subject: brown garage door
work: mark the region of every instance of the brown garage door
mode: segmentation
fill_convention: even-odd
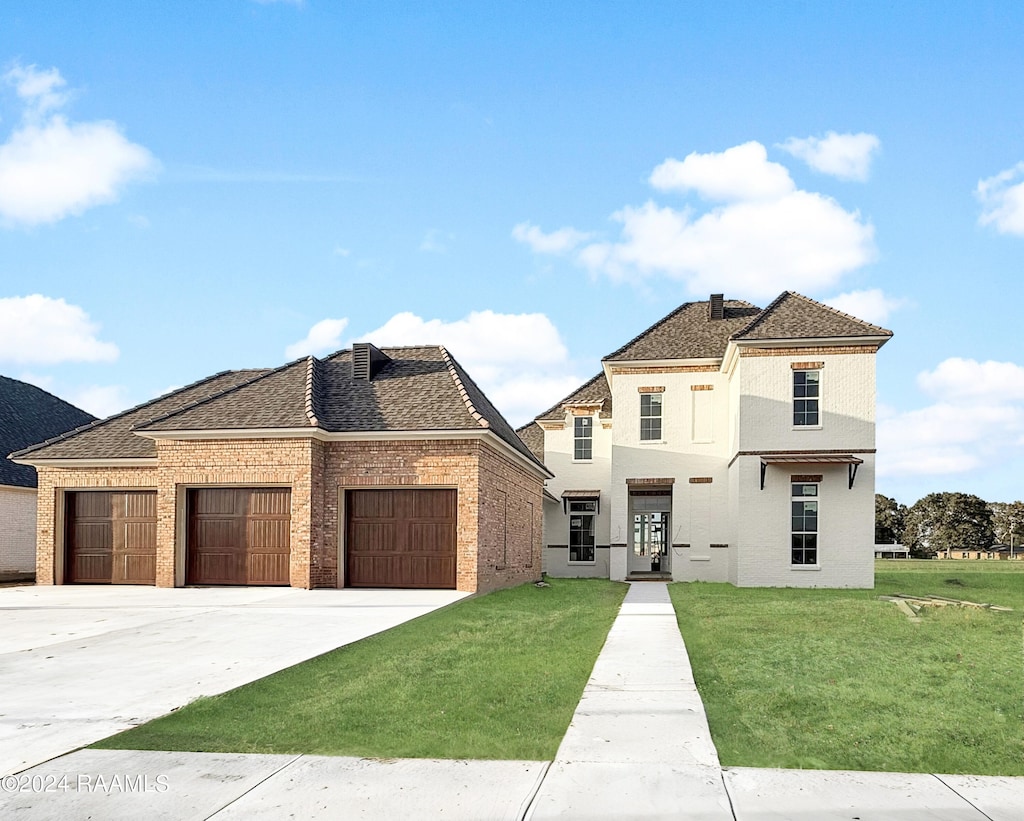
[[[155,584],[156,558],[156,491],[127,491],[121,492],[89,491],[65,493],[66,568],[65,581],[69,583]]]
[[[291,490],[286,488],[205,488],[188,490],[188,530],[186,579],[188,584],[234,585],[289,585]]]
[[[456,588],[456,491],[435,489],[359,490],[347,492],[346,584],[355,587],[428,588]]]

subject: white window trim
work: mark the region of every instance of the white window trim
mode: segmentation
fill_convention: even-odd
[[[813,371],[818,373],[818,423],[815,425],[792,425],[792,430],[796,431],[811,430],[821,430],[823,418],[823,386],[822,382],[823,368],[800,368],[791,372],[794,374],[801,372],[811,372]],[[791,376],[790,387],[790,411],[791,419],[794,412],[795,401],[799,398],[795,396],[795,386],[792,381]]]
[[[573,431],[572,454],[572,462],[582,464],[593,462],[594,436],[593,437],[594,427],[594,420],[593,416],[585,417],[573,417]],[[577,440],[587,438],[585,437],[576,437],[576,419],[589,418],[591,421],[589,442],[590,440],[591,457],[588,459],[581,459],[575,457]]]
[[[665,411],[665,392],[658,393],[648,393],[640,394],[640,425],[638,431],[638,441],[642,444],[666,444],[664,437]],[[658,419],[661,424],[661,437],[658,439],[646,439],[642,437],[643,427],[643,419]],[[657,416],[643,416],[643,397],[649,397],[656,396],[660,397],[660,414]]]

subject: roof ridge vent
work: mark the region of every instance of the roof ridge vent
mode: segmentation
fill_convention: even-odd
[[[372,344],[367,342],[357,342],[352,345],[352,378],[358,380],[371,381],[379,372],[384,365],[392,360]]]
[[[709,319],[712,321],[724,319],[724,294],[711,294],[709,304]]]

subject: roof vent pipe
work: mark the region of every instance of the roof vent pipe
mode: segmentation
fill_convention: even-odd
[[[724,319],[724,294],[710,294],[709,315],[710,320],[720,320]]]

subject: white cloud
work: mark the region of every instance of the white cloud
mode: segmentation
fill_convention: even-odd
[[[595,273],[602,273],[616,280],[636,282],[655,275],[683,281],[692,293],[728,292],[754,298],[770,298],[787,289],[814,293],[833,286],[845,275],[875,259],[874,228],[855,211],[847,211],[830,197],[797,189],[783,166],[768,162],[764,146],[750,142],[717,154],[688,156],[685,160],[663,162],[651,176],[651,183],[664,189],[691,190],[708,199],[726,201],[700,214],[690,207],[678,209],[649,201],[641,207],[626,206],[611,216],[622,227],[618,241],[595,241],[578,248],[578,241],[544,247],[540,242],[531,243],[537,252],[555,253],[575,248],[575,260]],[[537,239],[553,238],[563,232],[570,238],[587,235],[570,227],[548,235],[538,234]],[[525,222],[520,233],[525,241],[532,226]]]
[[[435,229],[430,229],[425,235],[419,246],[419,250],[430,253],[445,253],[448,249],[447,243],[455,237],[451,234],[446,235]]]
[[[10,223],[30,226],[54,222],[99,204],[116,201],[125,185],[152,172],[158,165],[148,150],[127,140],[115,123],[108,121],[71,123],[62,114],[50,112],[65,103],[65,96],[57,91],[65,83],[57,70],[39,71],[33,66],[15,66],[2,77],[8,84],[13,85],[26,106],[22,121],[0,146],[0,217]]]
[[[333,253],[336,256],[345,257],[349,257],[351,254],[351,250],[347,248],[340,246],[335,246]]]
[[[807,163],[814,170],[845,180],[862,182],[868,179],[871,162],[875,154],[880,150],[881,144],[878,137],[870,133],[840,134],[830,130],[823,139],[812,136],[804,139],[792,138],[777,146]]]
[[[906,300],[887,296],[881,289],[868,289],[870,290],[851,291],[823,300],[827,304],[839,310],[856,317],[878,325],[884,325],[891,313],[906,304]]]
[[[545,234],[539,227],[527,222],[517,224],[513,229],[512,234],[514,239],[529,246],[536,253],[560,254],[572,250],[593,236],[589,233],[578,231],[572,228],[563,228]]]
[[[379,346],[443,344],[463,366],[495,405],[513,425],[521,424],[579,386],[584,380],[574,373],[561,334],[545,314],[504,314],[489,311],[471,312],[467,317],[451,322],[434,319],[427,320],[408,312],[395,315],[379,328],[361,337]]]
[[[983,225],[993,224],[1000,233],[1024,236],[1024,181],[1016,182],[1024,173],[1024,163],[1019,163],[1012,168],[978,182],[975,193],[984,208],[978,222]]]
[[[1024,402],[1024,367],[1011,362],[986,361],[982,363],[972,359],[949,358],[938,365],[934,371],[920,373],[916,381],[920,388],[930,395],[939,398],[973,401],[977,400],[986,404],[1019,401]]]
[[[1011,362],[978,361],[951,357],[932,370],[918,374],[917,383],[924,392],[937,400],[934,404],[908,412],[880,414],[878,425],[878,475],[958,474],[991,467],[1008,459],[1024,456],[1024,367]]]
[[[286,358],[290,360],[305,356],[330,353],[343,347],[341,336],[348,324],[348,318],[334,319],[328,318],[315,323],[310,329],[306,337],[286,347],[285,352]]]
[[[58,90],[65,86],[66,82],[56,67],[43,71],[37,69],[35,65],[23,66],[16,64],[2,76],[4,81],[15,88],[16,93],[27,105],[26,115],[31,116],[39,116],[51,109],[60,107],[67,102],[67,93]]]
[[[120,412],[132,406],[126,388],[120,385],[112,385],[108,386],[90,386],[72,391],[67,397],[67,401],[88,412],[100,418],[104,418]]]
[[[705,199],[719,201],[776,200],[794,191],[795,187],[787,169],[781,165],[768,161],[765,147],[755,140],[717,153],[700,154],[693,152],[682,161],[670,158],[655,168],[649,179],[650,185],[660,190],[695,191]]]
[[[118,359],[119,351],[115,344],[98,340],[99,327],[81,307],[38,294],[28,296],[0,298],[0,360],[21,364],[55,364],[63,362],[108,362]]]

